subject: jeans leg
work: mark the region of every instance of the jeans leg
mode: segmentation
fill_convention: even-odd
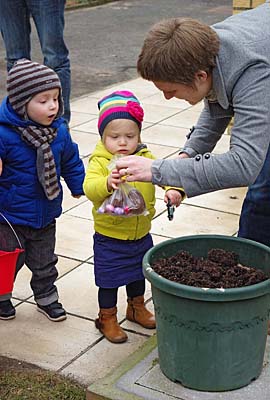
[[[14,62],[21,58],[25,58],[30,59],[31,55],[30,35],[31,31],[30,18],[28,9],[24,0],[1,0],[0,7],[0,24],[1,32],[4,42],[6,51],[7,69],[8,71],[13,66]]]
[[[263,167],[254,184],[249,187],[247,194],[243,203],[240,219],[238,236],[241,237],[250,239],[266,245],[270,247],[270,146],[268,151]]]
[[[68,124],[70,119],[70,102],[71,80],[69,53],[64,40],[64,28],[65,22],[64,20],[65,0],[26,0],[34,21],[38,34],[44,59],[44,64],[53,69],[58,75],[61,82],[64,105],[64,117]]]
[[[53,223],[44,228],[38,229],[31,229],[31,237],[28,241],[25,252],[25,263],[32,273],[32,278],[30,284],[33,291],[36,302],[40,305],[47,305],[58,300],[58,294],[56,286],[54,284],[58,276],[58,272],[56,266],[58,259],[54,252],[55,250],[55,236],[56,228],[55,223]]]

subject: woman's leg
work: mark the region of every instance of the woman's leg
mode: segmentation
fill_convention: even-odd
[[[30,59],[31,54],[30,33],[31,35],[30,15],[25,0],[1,0],[0,9],[0,23],[1,33],[4,41],[6,52],[7,70],[9,70],[18,59],[25,58]]]
[[[71,80],[71,76],[69,54],[67,47],[64,40],[64,28],[65,24],[64,15],[66,0],[27,0],[27,3],[35,24],[38,34],[44,59],[44,64],[54,70],[58,75],[61,82],[64,105],[64,117],[68,124],[70,120],[70,102]]]
[[[244,201],[243,204],[240,219],[238,236],[256,241],[265,245],[270,246],[270,146],[263,167],[254,184],[250,186]]]

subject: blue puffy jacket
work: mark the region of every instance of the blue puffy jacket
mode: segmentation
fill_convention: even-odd
[[[0,211],[8,220],[13,225],[22,225],[29,226],[33,228],[41,228],[51,223],[55,218],[59,217],[62,211],[62,202],[63,194],[59,176],[63,177],[73,195],[84,195],[82,187],[85,173],[83,164],[79,156],[78,147],[73,141],[62,118],[56,119],[51,126],[57,128],[57,136],[50,145],[54,156],[59,184],[61,191],[58,197],[53,200],[48,200],[38,179],[36,168],[36,150],[24,142],[14,127],[19,126],[25,127],[34,122],[22,120],[14,111],[8,102],[6,97],[0,107],[0,157],[3,163],[3,169],[0,178]],[[0,223],[5,222],[0,214]]]

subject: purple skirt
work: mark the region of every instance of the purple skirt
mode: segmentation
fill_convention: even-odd
[[[95,282],[98,287],[105,288],[115,288],[126,285],[135,281],[145,279],[142,270],[142,260],[145,254],[153,245],[152,236],[149,234],[138,240],[121,240],[112,238],[96,233],[94,235],[94,262]]]

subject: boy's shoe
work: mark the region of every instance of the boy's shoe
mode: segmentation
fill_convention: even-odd
[[[57,301],[45,306],[42,306],[38,304],[37,305],[37,310],[42,313],[49,319],[56,322],[64,320],[67,318],[66,313],[66,312],[62,306],[62,304]]]
[[[0,319],[3,320],[7,320],[14,319],[16,314],[16,311],[10,299],[5,301],[1,301],[0,304]]]

